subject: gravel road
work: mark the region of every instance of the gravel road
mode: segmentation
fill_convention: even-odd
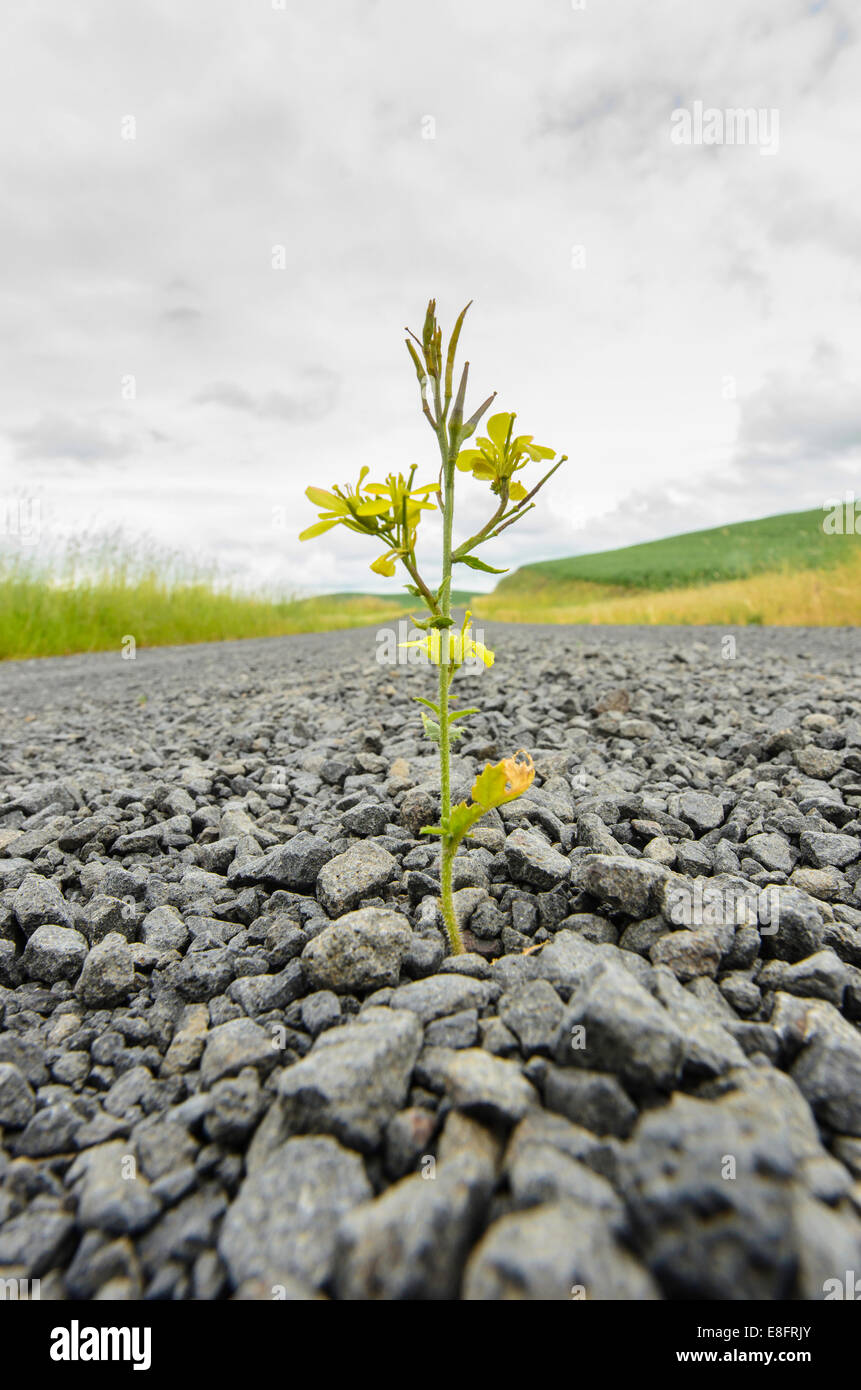
[[[373,630],[63,658],[0,665],[0,1278],[39,1279],[41,1299],[819,1299],[845,1296],[847,1271],[861,1271],[861,651],[857,630],[486,627],[494,669],[457,678],[464,702],[481,705],[453,761],[454,793],[463,796],[483,763],[528,748],[538,771],[529,793],[485,819],[456,860],[456,900],[468,954],[447,959],[438,915],[436,850],[419,829],[435,818],[436,758],[411,697],[434,694],[431,670],[379,663]]]

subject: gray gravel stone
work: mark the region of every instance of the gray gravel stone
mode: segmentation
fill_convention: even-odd
[[[265,855],[231,865],[228,876],[231,881],[240,884],[244,883],[265,882],[275,887],[304,892],[313,891],[321,869],[334,857],[334,851],[324,838],[301,831],[286,843],[278,846]]]
[[[795,1175],[801,1156],[817,1152],[817,1139],[807,1110],[789,1079],[778,1074],[782,1086],[767,1088],[767,1106],[761,1109],[754,1090],[734,1090],[711,1102],[676,1094],[668,1106],[643,1114],[629,1143],[620,1153],[623,1191],[638,1235],[638,1247],[667,1296],[681,1298],[756,1299],[788,1297],[797,1255],[797,1243],[792,1220]]]
[[[745,1068],[747,1063],[743,1049],[730,1031],[731,1019],[716,1016],[713,1008],[706,1007],[688,988],[683,987],[666,967],[658,966],[654,972],[653,985],[655,995],[673,1020],[683,1039],[683,1080],[691,1081],[720,1076],[735,1068]]]
[[[84,907],[81,913],[81,925],[88,941],[92,944],[96,944],[105,938],[109,933],[116,932],[131,940],[135,939],[137,931],[137,922],[135,909],[129,910],[129,905],[124,901],[108,894],[95,894]]]
[[[861,843],[858,838],[843,834],[805,831],[801,834],[799,842],[802,854],[806,861],[818,869],[830,866],[841,868],[853,863],[861,856]]]
[[[354,1024],[322,1033],[307,1056],[282,1072],[278,1083],[282,1122],[286,1133],[320,1132],[332,1134],[348,1145],[364,1152],[377,1148],[389,1119],[405,1104],[412,1072],[422,1044],[422,1029],[414,1014],[400,1009],[374,1008],[365,1010]]]
[[[684,1053],[684,1039],[670,1014],[621,967],[603,963],[594,969],[573,995],[557,1032],[553,1055],[560,1064],[616,1073],[624,1083],[636,1091],[671,1088],[680,1074]]]
[[[824,999],[839,1007],[851,976],[850,968],[830,949],[825,949],[793,964],[778,960],[766,962],[756,981],[760,991],[779,990],[807,998]]]
[[[70,1252],[75,1242],[75,1219],[69,1212],[42,1207],[30,1209],[9,1219],[0,1228],[0,1268],[9,1267],[21,1272],[17,1277],[38,1278],[57,1267]]]
[[[316,1038],[321,1032],[338,1024],[341,1020],[341,1005],[336,993],[326,990],[321,990],[307,996],[303,999],[301,1007],[301,1019],[303,1028]]]
[[[351,846],[352,847],[327,862],[321,869],[317,879],[317,898],[330,916],[338,917],[357,906],[365,896],[371,896],[384,887],[397,871],[398,863],[387,850],[371,841]]]
[[[28,941],[22,957],[21,964],[27,977],[51,985],[60,980],[74,980],[80,974],[88,953],[87,941],[79,932],[61,926],[45,925],[35,929]]]
[[[189,941],[189,932],[176,908],[166,904],[155,908],[146,914],[141,925],[140,934],[143,942],[160,950],[183,950]]]
[[[353,1300],[450,1300],[458,1298],[463,1267],[471,1246],[483,1223],[495,1181],[493,1167],[474,1154],[460,1153],[441,1164],[432,1179],[416,1174],[402,1179],[374,1201],[356,1207],[340,1222],[334,1287],[338,1298]]]
[[[653,964],[668,966],[680,981],[685,982],[701,976],[714,978],[717,974],[722,952],[721,943],[716,932],[708,928],[690,930],[683,930],[664,935],[650,947],[649,956]]]
[[[533,1207],[541,1204],[573,1200],[594,1212],[601,1212],[612,1227],[621,1230],[625,1225],[623,1204],[610,1183],[583,1163],[550,1144],[534,1143],[521,1147],[508,1168],[509,1183],[513,1200],[518,1207]]]
[[[545,980],[535,980],[519,986],[503,995],[498,1004],[499,1017],[517,1038],[526,1056],[538,1051],[550,1053],[563,1012],[563,1005],[556,990]]]
[[[762,833],[753,836],[746,841],[743,849],[767,869],[790,873],[794,864],[794,857],[787,841],[782,835],[775,833]]]
[[[77,984],[77,989],[85,1005],[94,1008],[104,1008],[123,1003],[133,991],[135,984],[134,959],[129,945],[123,936],[112,932],[88,953]]]
[[[204,1118],[203,1127],[207,1138],[232,1148],[239,1147],[249,1139],[265,1106],[256,1070],[252,1067],[247,1067],[234,1077],[226,1078],[215,1083],[211,1091],[211,1107]]]
[[[758,900],[758,918],[763,925],[762,948],[764,954],[770,954],[789,961],[796,961],[812,955],[824,945],[824,928],[822,907],[804,891],[788,886],[774,886],[762,891]]]
[[[861,1136],[861,1033],[841,1016],[834,1006],[825,1002],[816,1002],[805,1007],[799,1018],[799,1034],[803,1047],[791,1069],[791,1076],[819,1119],[841,1134]]]
[[[267,974],[243,977],[233,982],[228,989],[229,997],[237,1002],[248,1015],[254,1016],[286,1008],[292,1002],[302,997],[305,987],[305,972],[299,961],[293,960],[275,975]]]
[[[128,1146],[121,1141],[91,1147],[78,1156],[66,1174],[66,1181],[76,1192],[78,1201],[77,1214],[78,1224],[84,1229],[94,1229],[114,1235],[124,1235],[144,1230],[155,1220],[162,1207],[152,1192],[148,1181],[137,1169],[134,1157]]]
[[[260,1169],[246,1177],[223,1222],[217,1245],[234,1287],[253,1278],[278,1286],[287,1278],[295,1279],[313,1289],[321,1289],[332,1273],[335,1257],[337,1227],[346,1213],[371,1197],[372,1192],[361,1158],[327,1136],[288,1138]]]
[[[35,1111],[35,1096],[26,1078],[16,1065],[0,1061],[0,1129],[23,1129],[31,1119]]]
[[[661,1296],[649,1273],[614,1239],[604,1217],[575,1201],[545,1203],[525,1212],[504,1217],[493,1224],[472,1253],[466,1271],[463,1297],[470,1301],[526,1300],[569,1301],[573,1298],[654,1300]]]
[[[516,1063],[492,1056],[485,1049],[471,1048],[456,1053],[445,1067],[444,1078],[446,1092],[453,1105],[467,1114],[486,1122],[512,1125],[522,1118],[538,1101],[537,1094]]]
[[[634,1295],[646,1268],[668,1298],[820,1297],[828,1260],[858,1265],[858,1039],[861,1035],[861,720],[861,684],[852,630],[742,629],[732,663],[713,629],[582,629],[520,626],[517,662],[503,660],[513,629],[489,635],[501,658],[482,678],[482,709],[453,759],[454,796],[465,796],[483,763],[524,745],[534,756],[537,777],[525,798],[489,815],[457,854],[454,886],[468,954],[446,958],[438,904],[438,842],[417,832],[438,818],[438,754],[422,738],[411,696],[428,692],[428,672],[406,668],[381,678],[366,631],[140,651],[138,663],[119,663],[113,653],[0,665],[0,1066],[7,1110],[0,1153],[0,1257],[42,1265],[43,1298],[301,1298],[464,1294],[463,1263],[509,1220],[530,1219],[512,1255],[481,1266],[493,1296],[558,1296]],[[322,1132],[369,1156],[360,1232],[321,1284],[290,1271],[234,1280],[215,1248],[227,1203],[294,1135],[318,1140]],[[75,1156],[116,1144],[138,1164],[156,1214],[124,1235],[73,1224],[86,1185]],[[336,993],[305,970],[353,909],[410,923],[406,953]],[[48,928],[91,938],[83,978],[27,978]],[[497,1184],[488,1206],[440,1202],[443,1172],[462,1154]],[[109,1172],[91,1197],[101,1221],[136,1227],[148,1217]],[[555,1061],[559,1025],[582,1009],[584,1055]],[[401,1223],[386,1216],[391,1185],[413,1172],[415,1201]],[[345,851],[352,866],[324,907],[318,880]],[[451,1076],[464,1103],[487,1124],[452,1103]],[[719,1168],[732,1156],[739,1171],[732,1181]],[[558,1213],[587,1210],[568,1229]],[[525,1097],[530,1106],[504,1142]]]
[[[614,1075],[548,1064],[541,1073],[541,1088],[547,1108],[598,1135],[611,1135],[623,1138],[629,1134],[637,1118],[637,1108]]]
[[[51,924],[70,928],[74,926],[73,915],[57,885],[39,874],[29,873],[22,881],[12,901],[12,911],[25,936],[30,936],[38,927]]]
[[[610,911],[620,911],[640,919],[659,907],[659,894],[670,873],[665,866],[649,861],[632,859],[625,856],[594,855],[583,859],[576,864],[572,872],[572,882],[589,894]]]
[[[342,817],[342,825],[345,831],[351,834],[364,837],[372,837],[382,835],[388,822],[388,818],[385,808],[374,802],[362,802],[344,813]]]
[[[540,889],[550,889],[568,880],[571,866],[566,857],[553,848],[537,833],[517,828],[509,834],[505,842],[504,850],[507,866],[512,877],[516,882],[525,883]]]
[[[219,1025],[210,1031],[206,1040],[200,1069],[201,1081],[206,1086],[211,1086],[224,1077],[235,1075],[247,1067],[255,1067],[265,1074],[274,1068],[279,1059],[273,1036],[248,1018],[238,1018]]]
[[[493,987],[487,982],[464,976],[441,974],[401,986],[394,991],[389,1002],[393,1009],[411,1011],[426,1025],[435,1019],[470,1008],[483,1008],[494,994]]]
[[[684,821],[699,835],[703,834],[723,824],[724,814],[721,800],[707,793],[692,791],[686,791],[680,794],[677,807],[671,810],[671,814],[676,814]]]
[[[327,989],[339,993],[365,994],[379,988],[398,985],[402,964],[412,941],[412,932],[408,919],[398,913],[385,909],[368,907],[346,914],[311,940],[303,951],[302,962],[310,985],[317,989]]]

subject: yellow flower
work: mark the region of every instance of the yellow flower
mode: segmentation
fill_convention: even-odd
[[[313,504],[324,509],[318,513],[319,521],[306,529],[299,536],[300,542],[322,534],[338,524],[343,524],[356,531],[373,533],[377,528],[374,519],[389,510],[388,504],[377,499],[362,497],[362,484],[369,471],[369,467],[362,467],[355,490],[348,484],[344,489],[337,485],[332,492],[312,486],[306,489],[306,495]]]
[[[434,665],[445,665],[458,668],[467,660],[481,660],[487,669],[494,664],[495,654],[482,643],[476,641],[470,636],[471,622],[471,613],[467,610],[460,633],[433,628],[421,638],[400,644],[404,647],[413,647],[422,650]]]
[[[492,491],[499,494],[504,483],[509,482],[509,496],[514,502],[522,501],[529,494],[520,482],[511,482],[514,473],[526,466],[527,462],[554,458],[554,449],[533,444],[533,435],[513,436],[513,426],[516,416],[512,413],[499,413],[489,418],[487,425],[488,437],[478,437],[476,446],[461,451],[456,460],[459,470],[471,472],[476,479],[490,482]]]
[[[363,466],[355,488],[336,486],[330,491],[311,486],[306,489],[306,495],[312,503],[325,509],[318,513],[318,521],[303,531],[298,538],[302,541],[314,538],[341,524],[350,529],[382,539],[389,543],[388,550],[369,566],[373,572],[389,577],[395,574],[397,559],[407,556],[414,550],[417,526],[424,511],[436,509],[428,497],[439,492],[439,484],[432,483],[413,488],[412,483],[416,468],[412,468],[407,479],[401,474],[389,474],[384,483],[373,483],[362,486],[369,469]]]

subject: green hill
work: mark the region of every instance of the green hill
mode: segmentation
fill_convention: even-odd
[[[578,582],[612,587],[615,591],[637,589],[658,591],[748,577],[768,571],[829,568],[849,559],[849,547],[859,548],[859,537],[824,534],[822,509],[785,514],[688,533],[623,548],[541,562],[523,567],[498,582],[493,597],[512,598],[519,592]]]

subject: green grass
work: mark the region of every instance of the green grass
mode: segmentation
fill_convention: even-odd
[[[412,595],[395,589],[390,595],[371,594],[351,591],[345,591],[324,596],[327,602],[338,602],[361,599],[377,602],[384,602],[389,605],[396,605],[407,611],[421,612],[421,602]],[[451,604],[456,607],[464,607],[469,605],[473,600],[472,592],[465,590],[451,590]]]
[[[855,625],[861,622],[861,537],[823,534],[821,510],[780,515],[691,533],[621,549],[531,564],[502,579],[490,595],[473,595],[462,589],[451,594],[455,607],[476,607],[479,618],[513,622],[747,622]],[[129,635],[142,647],[277,636],[387,623],[417,610],[417,600],[397,587],[389,596],[344,592],[307,599],[249,594],[230,587],[216,571],[197,568],[177,556],[127,544],[122,538],[82,539],[41,568],[26,559],[0,557],[0,659],[37,657],[100,650],[119,650]]]
[[[545,561],[523,567],[498,582],[493,597],[513,599],[516,592],[535,591],[562,584],[585,584],[605,586],[614,593],[634,589],[659,591],[749,577],[766,571],[823,569],[845,562],[858,544],[858,536],[826,535],[822,530],[823,510],[784,514],[695,532],[609,551]]]
[[[124,549],[114,540],[87,552],[86,545],[65,551],[51,569],[38,568],[32,562],[0,558],[0,659],[39,657],[100,650],[119,650],[130,635],[138,647],[268,637],[376,624],[397,619],[404,611],[400,602],[369,595],[337,595],[306,599],[276,598],[243,593],[224,586],[213,571],[195,570],[177,557]]]

